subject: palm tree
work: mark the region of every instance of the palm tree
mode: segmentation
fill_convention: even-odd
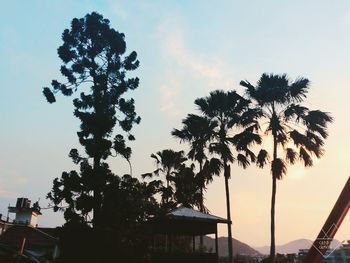
[[[213,175],[219,175],[221,171],[222,167],[221,161],[219,159],[215,158],[208,159],[206,152],[210,141],[212,137],[216,122],[204,116],[200,116],[192,114],[188,114],[188,116],[182,121],[183,125],[182,130],[174,129],[171,134],[176,138],[180,139],[180,142],[184,141],[190,143],[190,149],[188,153],[188,158],[199,163],[199,170],[194,179],[199,189],[199,210],[203,213],[208,211],[204,204],[204,191],[206,187],[213,179]],[[204,248],[203,236],[200,236],[200,249]]]
[[[188,158],[192,160],[197,161],[199,165],[199,170],[196,176],[196,181],[199,187],[201,200],[199,206],[200,212],[205,212],[206,210],[204,203],[204,192],[206,185],[212,181],[214,175],[219,175],[222,166],[220,161],[215,158],[208,159],[206,152],[208,144],[211,139],[213,135],[213,131],[216,125],[216,122],[204,116],[200,116],[192,114],[190,114],[182,121],[183,125],[182,130],[174,129],[171,134],[176,138],[180,139],[180,142],[184,141],[190,143],[190,149],[188,153]]]
[[[225,92],[225,91],[218,90],[210,93],[208,97],[196,99],[195,103],[198,107],[200,111],[206,118],[211,119],[215,126],[213,129],[209,147],[210,152],[219,156],[222,162],[224,170],[227,213],[228,227],[228,240],[229,262],[232,262],[232,237],[231,222],[230,201],[229,186],[228,181],[231,175],[230,164],[236,161],[245,169],[250,163],[250,161],[255,161],[255,154],[248,148],[255,143],[261,143],[261,139],[259,135],[254,133],[259,127],[256,118],[259,112],[249,108],[250,101],[245,99],[234,91]],[[235,157],[231,150],[231,146],[234,146],[237,154]]]
[[[174,198],[177,205],[181,205],[187,207],[191,207],[191,208],[195,206],[200,207],[201,200],[199,191],[200,187],[196,181],[196,175],[194,171],[194,165],[187,166],[183,164],[178,170],[173,172],[171,179],[174,185]]]
[[[330,114],[317,110],[310,110],[301,104],[305,99],[309,89],[309,80],[301,77],[297,79],[293,82],[289,80],[286,74],[279,75],[263,73],[256,86],[254,86],[247,81],[241,81],[240,84],[246,88],[246,92],[250,99],[254,101],[257,107],[260,107],[262,112],[261,118],[266,124],[264,131],[267,136],[272,136],[273,141],[272,156],[272,160],[270,163],[268,151],[262,148],[257,157],[257,163],[261,168],[267,164],[271,164],[272,182],[271,215],[271,235],[270,258],[273,263],[275,260],[275,210],[276,188],[276,181],[282,179],[287,173],[287,168],[288,164],[293,165],[296,161],[300,161],[304,163],[305,167],[313,165],[313,157],[320,158],[324,153],[323,144],[328,135],[327,130],[327,125],[333,120]]]
[[[180,169],[182,164],[187,160],[183,151],[175,151],[171,149],[164,149],[166,150],[159,151],[155,154],[151,154],[151,157],[156,160],[157,169],[152,173],[146,173],[142,175],[143,178],[147,177],[151,177],[154,175],[158,176],[162,174],[165,176],[166,186],[167,187],[163,187],[162,193],[162,203],[165,204],[169,202],[169,198],[172,196],[173,192],[172,187],[170,183],[172,179],[172,173]]]

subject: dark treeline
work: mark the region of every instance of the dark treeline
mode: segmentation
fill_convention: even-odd
[[[149,262],[147,233],[143,227],[143,222],[166,213],[180,205],[195,208],[203,212],[209,211],[205,205],[205,191],[216,176],[223,175],[225,184],[227,219],[231,221],[229,181],[234,164],[246,169],[251,163],[261,168],[270,166],[272,179],[271,220],[271,249],[270,262],[275,262],[275,208],[276,182],[286,175],[288,166],[300,160],[306,166],[312,166],[314,158],[320,158],[324,152],[323,145],[327,135],[327,125],[333,118],[327,113],[306,108],[303,104],[309,88],[309,80],[302,78],[292,81],[285,75],[263,74],[255,86],[246,81],[240,83],[247,91],[239,95],[235,90],[227,91],[217,90],[194,101],[197,111],[184,117],[181,128],[171,130],[171,135],[181,143],[189,144],[189,152],[165,149],[151,155],[156,163],[155,171],[146,171],[141,175],[133,175],[130,160],[132,151],[127,142],[137,139],[131,134],[133,126],[139,124],[141,119],[136,112],[134,99],[127,99],[125,94],[139,87],[139,79],[130,75],[139,65],[136,51],[126,53],[125,35],[110,27],[108,20],[94,12],[80,19],[73,19],[70,28],[65,30],[62,35],[63,44],[58,48],[58,54],[63,63],[60,70],[67,82],[52,81],[51,87],[45,87],[43,92],[48,102],[54,103],[58,93],[73,97],[74,115],[81,121],[80,129],[77,133],[84,154],[73,148],[68,155],[79,169],[62,173],[61,177],[55,179],[48,198],[54,204],[54,210],[63,212],[66,223],[60,230],[60,240],[61,254],[58,262],[109,262],[112,257],[117,262]],[[116,155],[124,158],[130,165],[130,174],[118,175],[109,169],[108,160]],[[233,260],[231,223],[228,223],[229,249],[228,263]],[[273,141],[272,153],[259,147],[269,135]]]

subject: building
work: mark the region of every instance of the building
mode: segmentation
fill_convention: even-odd
[[[219,258],[218,251],[217,223],[229,223],[226,219],[209,214],[200,212],[186,207],[180,207],[163,216],[147,222],[148,228],[152,239],[151,246],[152,262],[157,263],[164,263],[162,262],[175,263],[179,262],[186,263],[217,263]],[[206,251],[199,246],[196,241],[196,236],[211,235],[209,234],[215,235],[215,247],[214,251]]]
[[[8,216],[5,218],[0,217],[0,249],[5,256],[11,256],[11,252],[15,257],[21,256],[27,260],[22,262],[43,262],[47,263],[52,262],[58,255],[58,249],[57,245],[58,241],[55,228],[46,228],[38,227],[38,216],[41,215],[40,208],[37,202],[31,206],[31,201],[27,198],[20,197],[22,198],[17,198],[16,206],[8,206],[8,213],[15,213],[15,219],[11,221]]]
[[[11,213],[15,213],[15,218],[14,223],[16,224],[29,225],[36,228],[38,216],[41,215],[40,208],[37,202],[33,204],[32,208],[31,205],[31,201],[27,198],[21,197],[23,198],[17,198],[16,206],[14,207],[8,207],[8,212]]]

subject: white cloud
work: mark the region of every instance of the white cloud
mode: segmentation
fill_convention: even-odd
[[[221,58],[210,56],[207,54],[197,54],[196,52],[189,49],[186,43],[186,37],[185,26],[181,23],[181,19],[178,17],[173,17],[166,20],[158,27],[157,34],[161,44],[162,52],[165,58],[170,59],[178,65],[187,69],[191,75],[205,79],[210,89],[226,89],[231,88],[232,78],[230,77],[229,68]]]
[[[189,94],[188,87],[189,83],[198,83],[198,86],[191,87],[191,89],[200,89],[203,96],[207,95],[210,90],[219,89],[231,89],[233,85],[233,80],[229,71],[230,67],[226,65],[224,61],[217,57],[191,50],[186,40],[186,36],[190,34],[189,30],[182,22],[181,17],[169,16],[158,27],[156,31],[156,39],[160,46],[163,62],[166,66],[160,80],[160,111],[168,114],[171,118],[182,114],[180,106],[182,97]],[[203,94],[203,88],[205,92]]]

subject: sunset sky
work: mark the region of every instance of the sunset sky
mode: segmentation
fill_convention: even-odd
[[[276,241],[279,245],[298,238],[314,239],[324,222],[350,174],[350,120],[350,1],[303,0],[287,1],[205,1],[201,0],[185,1],[145,1],[82,1],[55,0],[45,1],[2,1],[0,15],[0,213],[6,214],[8,204],[14,205],[17,197],[23,196],[35,201],[39,199],[42,207],[49,205],[45,197],[51,188],[53,179],[63,171],[75,168],[68,156],[70,149],[79,147],[76,133],[79,127],[79,121],[73,117],[71,98],[58,96],[55,105],[48,104],[42,94],[42,87],[49,85],[52,79],[61,79],[59,68],[61,64],[56,51],[61,44],[61,34],[74,17],[82,18],[88,12],[97,11],[110,20],[113,28],[125,34],[128,52],[135,50],[138,54],[141,65],[136,74],[140,79],[140,88],[128,94],[136,99],[136,111],[142,118],[142,123],[133,129],[137,140],[131,144],[133,152],[132,160],[134,175],[154,170],[154,163],[150,157],[151,153],[167,148],[184,149],[170,134],[172,128],[181,128],[181,121],[187,114],[197,112],[193,102],[196,98],[207,96],[211,90],[219,89],[243,91],[239,86],[239,80],[248,80],[254,84],[264,72],[287,73],[292,80],[300,76],[310,79],[311,86],[306,105],[312,109],[320,109],[331,113],[335,120],[329,127],[330,135],[325,144],[326,154],[311,168],[305,169],[300,165],[290,168],[288,175],[277,185],[276,222]],[[233,236],[241,241],[253,246],[269,245],[271,179],[269,169],[262,170],[252,166],[245,170],[233,164],[230,181],[233,225]],[[222,217],[226,216],[223,178],[216,178],[206,192],[206,204],[211,213]],[[55,226],[64,223],[62,215],[44,209],[38,224],[45,226]],[[114,159],[109,162],[115,173],[121,175],[128,172],[128,165],[124,160]],[[345,220],[336,239],[350,238],[350,214]],[[220,226],[220,235],[226,235],[226,226]]]

